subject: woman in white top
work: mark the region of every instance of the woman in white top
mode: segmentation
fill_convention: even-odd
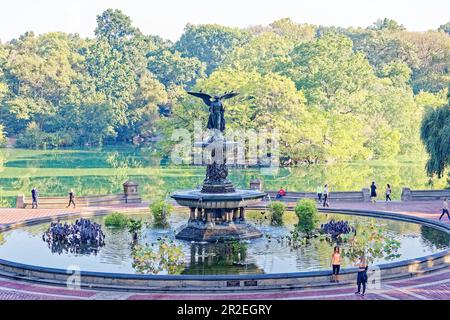
[[[449,219],[450,220],[449,210],[448,205],[448,200],[446,197],[443,202],[442,209],[442,213],[439,219],[440,221],[441,219],[444,215],[445,214],[447,214],[447,216]]]
[[[391,201],[393,200],[390,197],[392,191],[391,188],[390,184],[387,184],[386,191],[386,202]]]
[[[324,207],[329,207],[329,203],[328,199],[329,195],[329,189],[327,184],[325,184],[323,194],[324,199],[323,206]]]

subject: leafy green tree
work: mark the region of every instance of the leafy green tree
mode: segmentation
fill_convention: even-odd
[[[297,24],[293,22],[290,18],[285,18],[274,21],[270,24],[270,28],[277,34],[283,37],[296,42],[305,41],[309,41],[315,38],[316,32],[316,27],[312,25],[306,24]]]
[[[48,136],[45,132],[44,133],[36,122],[30,122],[27,126],[26,130],[18,136],[17,144],[19,147],[32,148],[41,148],[46,146],[48,141]]]
[[[111,137],[115,137],[116,133],[111,122],[113,115],[113,111],[110,104],[105,103],[99,104],[93,103],[95,104],[84,104],[79,110],[80,121],[75,128],[75,137],[80,138],[79,143],[81,144],[96,145],[102,145],[104,140]],[[72,112],[72,110],[68,110],[68,112]]]
[[[283,73],[294,80],[298,89],[303,89],[310,103],[321,105],[325,110],[338,109],[349,110],[348,106],[340,104],[338,99],[348,99],[350,95],[357,94],[367,88],[374,76],[373,71],[363,54],[353,52],[352,41],[348,38],[343,36],[327,35],[310,42],[303,43],[295,47],[290,56],[290,60],[282,65]]]
[[[326,27],[295,23],[289,19],[280,19],[267,26],[258,26],[244,29],[230,28],[217,25],[187,25],[184,34],[175,44],[157,36],[143,35],[132,23],[131,19],[119,10],[108,9],[98,16],[94,39],[82,39],[77,35],[53,32],[37,36],[30,31],[6,43],[0,43],[0,124],[9,137],[17,137],[19,145],[31,147],[51,147],[87,144],[151,141],[160,136],[169,137],[174,128],[192,128],[193,120],[207,118],[206,108],[184,94],[186,88],[216,93],[232,90],[241,92],[240,96],[226,103],[229,129],[247,127],[253,130],[279,128],[282,161],[287,164],[333,160],[388,158],[410,154],[419,155],[423,153],[419,130],[425,107],[439,108],[447,103],[446,96],[450,81],[450,37],[446,23],[436,31],[410,32],[393,20],[384,19],[367,28]],[[166,154],[174,143],[165,139],[159,145]]]
[[[75,36],[59,33],[51,33],[36,37],[31,33],[26,33],[18,39],[12,41],[7,46],[6,60],[3,66],[4,82],[9,89],[3,91],[4,102],[0,107],[0,112],[4,117],[8,131],[12,134],[24,129],[29,121],[34,121],[44,128],[47,119],[58,112],[59,106],[65,102],[74,85],[78,80],[83,69],[83,58],[79,51],[85,45],[84,41]]]
[[[446,104],[448,105],[436,108],[430,108],[427,110],[422,122],[421,129],[421,137],[425,145],[425,147],[429,155],[429,159],[426,165],[427,174],[431,175],[436,174],[439,178],[443,175],[445,168],[450,165],[450,104]]]
[[[321,140],[320,133],[312,134],[310,128],[314,126],[315,118],[311,116],[306,108],[304,95],[296,90],[294,83],[285,77],[275,74],[260,75],[256,72],[246,72],[228,69],[215,71],[208,79],[199,81],[193,89],[213,93],[222,93],[227,90],[233,90],[241,94],[235,98],[226,102],[226,120],[231,131],[238,132],[244,128],[257,131],[263,128],[270,131],[275,128],[279,129],[281,154],[288,159],[299,160],[303,158],[303,154],[291,152],[292,148],[301,148],[303,144],[309,146],[317,140]],[[193,131],[195,120],[206,122],[207,110],[199,101],[188,97],[180,103],[176,105],[171,118],[164,121],[170,128],[166,133],[169,137],[174,128],[185,128]]]
[[[362,160],[370,158],[371,154],[371,150],[366,147],[368,140],[368,136],[365,135],[363,131],[364,125],[362,121],[351,115],[341,115],[339,116],[331,115],[327,124],[326,130],[324,131],[325,135],[324,144],[326,159],[332,160],[334,159],[347,160],[362,159]]]
[[[0,147],[4,147],[6,144],[6,136],[4,130],[4,126],[0,124]]]
[[[385,18],[383,19],[379,19],[368,29],[380,30],[384,30],[397,31],[402,30],[400,31],[406,30],[404,26],[399,24],[398,22],[392,19]]]
[[[213,70],[217,68],[232,51],[233,49],[246,43],[250,38],[250,33],[245,31],[213,24],[197,25],[187,24],[183,34],[179,40],[175,44],[174,49],[180,52],[185,57],[195,57],[207,64],[206,73],[211,74]]]
[[[104,94],[113,107],[114,111],[113,121],[115,126],[127,125],[127,110],[128,104],[132,101],[134,93],[137,88],[136,79],[136,75],[133,71],[133,67],[124,61],[124,53],[113,48],[105,41],[100,40],[92,45],[89,49],[87,56],[88,71],[90,76],[94,79],[95,86],[95,90]]]
[[[138,81],[140,74],[146,71],[146,51],[147,45],[145,41],[141,36],[139,30],[131,26],[131,19],[125,15],[119,10],[113,10],[109,9],[97,17],[97,27],[95,31],[97,38],[87,51],[86,58],[89,74],[94,80],[95,87],[96,91],[104,94],[114,110],[113,123],[115,127],[124,126],[128,124],[128,108],[134,99],[134,95],[138,87]]]
[[[443,32],[444,32],[450,35],[450,22],[448,22],[442,25],[438,28],[438,31]]]
[[[370,63],[377,71],[383,69],[383,67],[391,63],[397,63],[404,62],[411,69],[417,69],[420,63],[414,44],[404,38],[400,37],[398,32],[393,32],[390,30],[382,30],[377,31],[373,30],[367,30],[351,32],[348,35],[353,41],[354,50],[363,52]]]
[[[108,9],[101,14],[102,15],[97,16],[97,27],[95,30],[95,35],[100,39],[104,39],[110,44],[117,44],[122,42],[129,37],[132,37],[140,33],[139,30],[132,26],[132,22],[130,18],[124,14],[121,10],[115,9]]]
[[[434,93],[423,91],[414,96],[415,101],[417,106],[422,109],[426,107],[432,107],[434,108],[443,106],[447,104],[447,98],[448,90],[441,90],[441,91]]]
[[[446,33],[434,31],[429,31],[424,33],[410,32],[404,32],[398,35],[414,45],[415,51],[419,61],[417,68],[413,69],[412,82],[412,87],[415,93],[422,91],[436,92],[448,88],[450,84],[450,35]]]
[[[166,86],[175,85],[190,86],[198,79],[205,77],[205,73],[206,65],[195,57],[189,57],[185,58],[181,56],[180,52],[177,51],[173,52],[166,49],[148,53],[148,69],[156,76],[158,80]]]
[[[295,42],[285,37],[279,35],[273,32],[267,32],[253,38],[246,44],[235,48],[231,54],[225,59],[223,66],[245,71],[256,71],[261,74],[265,74],[278,71],[276,69],[278,64],[288,59],[288,55],[293,48]]]
[[[408,83],[410,79],[412,71],[411,70],[406,63],[398,61],[391,61],[390,63],[384,64],[379,71],[380,77],[390,78],[392,85],[399,87],[404,87],[408,86]]]

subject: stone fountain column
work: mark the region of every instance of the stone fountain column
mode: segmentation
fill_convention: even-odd
[[[241,207],[239,208],[240,212],[240,221],[245,221],[245,208],[243,207]]]
[[[233,209],[233,219],[231,220],[236,221],[238,218],[238,208],[234,208],[236,209]]]
[[[233,211],[227,211],[227,221],[229,222],[233,222]]]
[[[190,216],[189,221],[194,221],[196,217],[195,214],[195,208],[191,207],[190,210]]]
[[[203,212],[202,208],[197,208],[197,220],[202,221],[203,219]]]

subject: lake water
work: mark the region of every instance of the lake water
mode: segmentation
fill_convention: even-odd
[[[162,164],[161,159],[152,157],[150,150],[123,146],[72,150],[36,150],[0,149],[0,197],[13,202],[16,195],[20,193],[29,194],[32,187],[37,187],[41,196],[66,195],[69,189],[73,188],[78,195],[106,194],[120,192],[124,181],[131,178],[140,184],[141,192],[144,199],[149,199],[155,195],[164,196],[170,191],[189,188],[201,184],[204,178],[205,168],[201,166],[194,166]],[[257,168],[249,168],[243,169],[231,168],[229,177],[237,187],[248,188],[251,179],[256,178],[262,179],[266,190],[276,190],[282,186],[291,191],[315,191],[318,184],[329,183],[331,191],[359,190],[369,185],[372,180],[376,180],[382,195],[386,182],[393,186],[393,199],[399,199],[402,187],[406,186],[415,189],[444,188],[447,184],[446,179],[434,179],[431,186],[424,170],[425,161],[361,161],[321,165],[302,166],[294,168],[281,168],[276,172],[270,174]]]
[[[102,148],[59,150],[38,150],[0,149],[0,196],[13,202],[16,195],[22,193],[28,195],[33,186],[37,187],[41,196],[66,195],[69,189],[73,188],[78,195],[91,195],[121,192],[123,182],[131,178],[140,184],[141,192],[144,199],[150,199],[153,195],[166,196],[168,192],[180,189],[191,188],[202,183],[205,173],[205,168],[201,166],[173,165],[163,163],[160,158],[154,158],[149,150],[123,146]],[[256,178],[262,179],[266,190],[276,190],[282,186],[291,191],[315,191],[318,184],[329,183],[331,191],[359,190],[369,185],[372,180],[376,180],[382,195],[386,182],[393,186],[393,198],[399,200],[402,186],[415,189],[444,188],[447,184],[446,179],[434,179],[431,186],[424,170],[425,161],[359,161],[333,164],[304,166],[292,168],[281,168],[276,172],[269,172],[256,168],[231,168],[229,177],[237,187],[248,188],[251,179]]]

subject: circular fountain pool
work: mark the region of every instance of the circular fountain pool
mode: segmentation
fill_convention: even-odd
[[[330,257],[336,242],[321,236],[311,239],[306,243],[291,243],[291,233],[297,220],[293,212],[286,212],[283,227],[270,226],[261,211],[249,211],[248,220],[257,226],[263,234],[262,238],[247,241],[223,243],[198,243],[179,240],[175,239],[176,231],[185,223],[186,211],[171,214],[170,228],[164,229],[153,228],[150,223],[144,227],[138,243],[133,243],[131,236],[126,229],[109,228],[104,225],[104,217],[95,217],[91,219],[102,224],[106,239],[106,245],[96,250],[52,247],[42,240],[42,235],[48,227],[49,223],[45,223],[13,229],[2,233],[0,240],[0,259],[20,264],[65,270],[69,267],[78,266],[81,271],[124,274],[181,275],[212,275],[273,274],[328,270],[330,265]],[[371,264],[376,265],[402,261],[435,254],[450,249],[450,237],[448,232],[416,223],[361,216],[356,216],[332,213],[320,213],[320,224],[332,220],[347,220],[359,233],[382,232],[382,237],[369,245],[373,247],[382,246],[372,257]],[[353,249],[348,243],[341,244],[343,257],[342,268],[352,267]],[[137,246],[152,251],[151,263],[141,264],[143,251],[136,250]],[[149,222],[149,215],[135,216]],[[385,247],[385,243],[391,243],[393,248]]]

